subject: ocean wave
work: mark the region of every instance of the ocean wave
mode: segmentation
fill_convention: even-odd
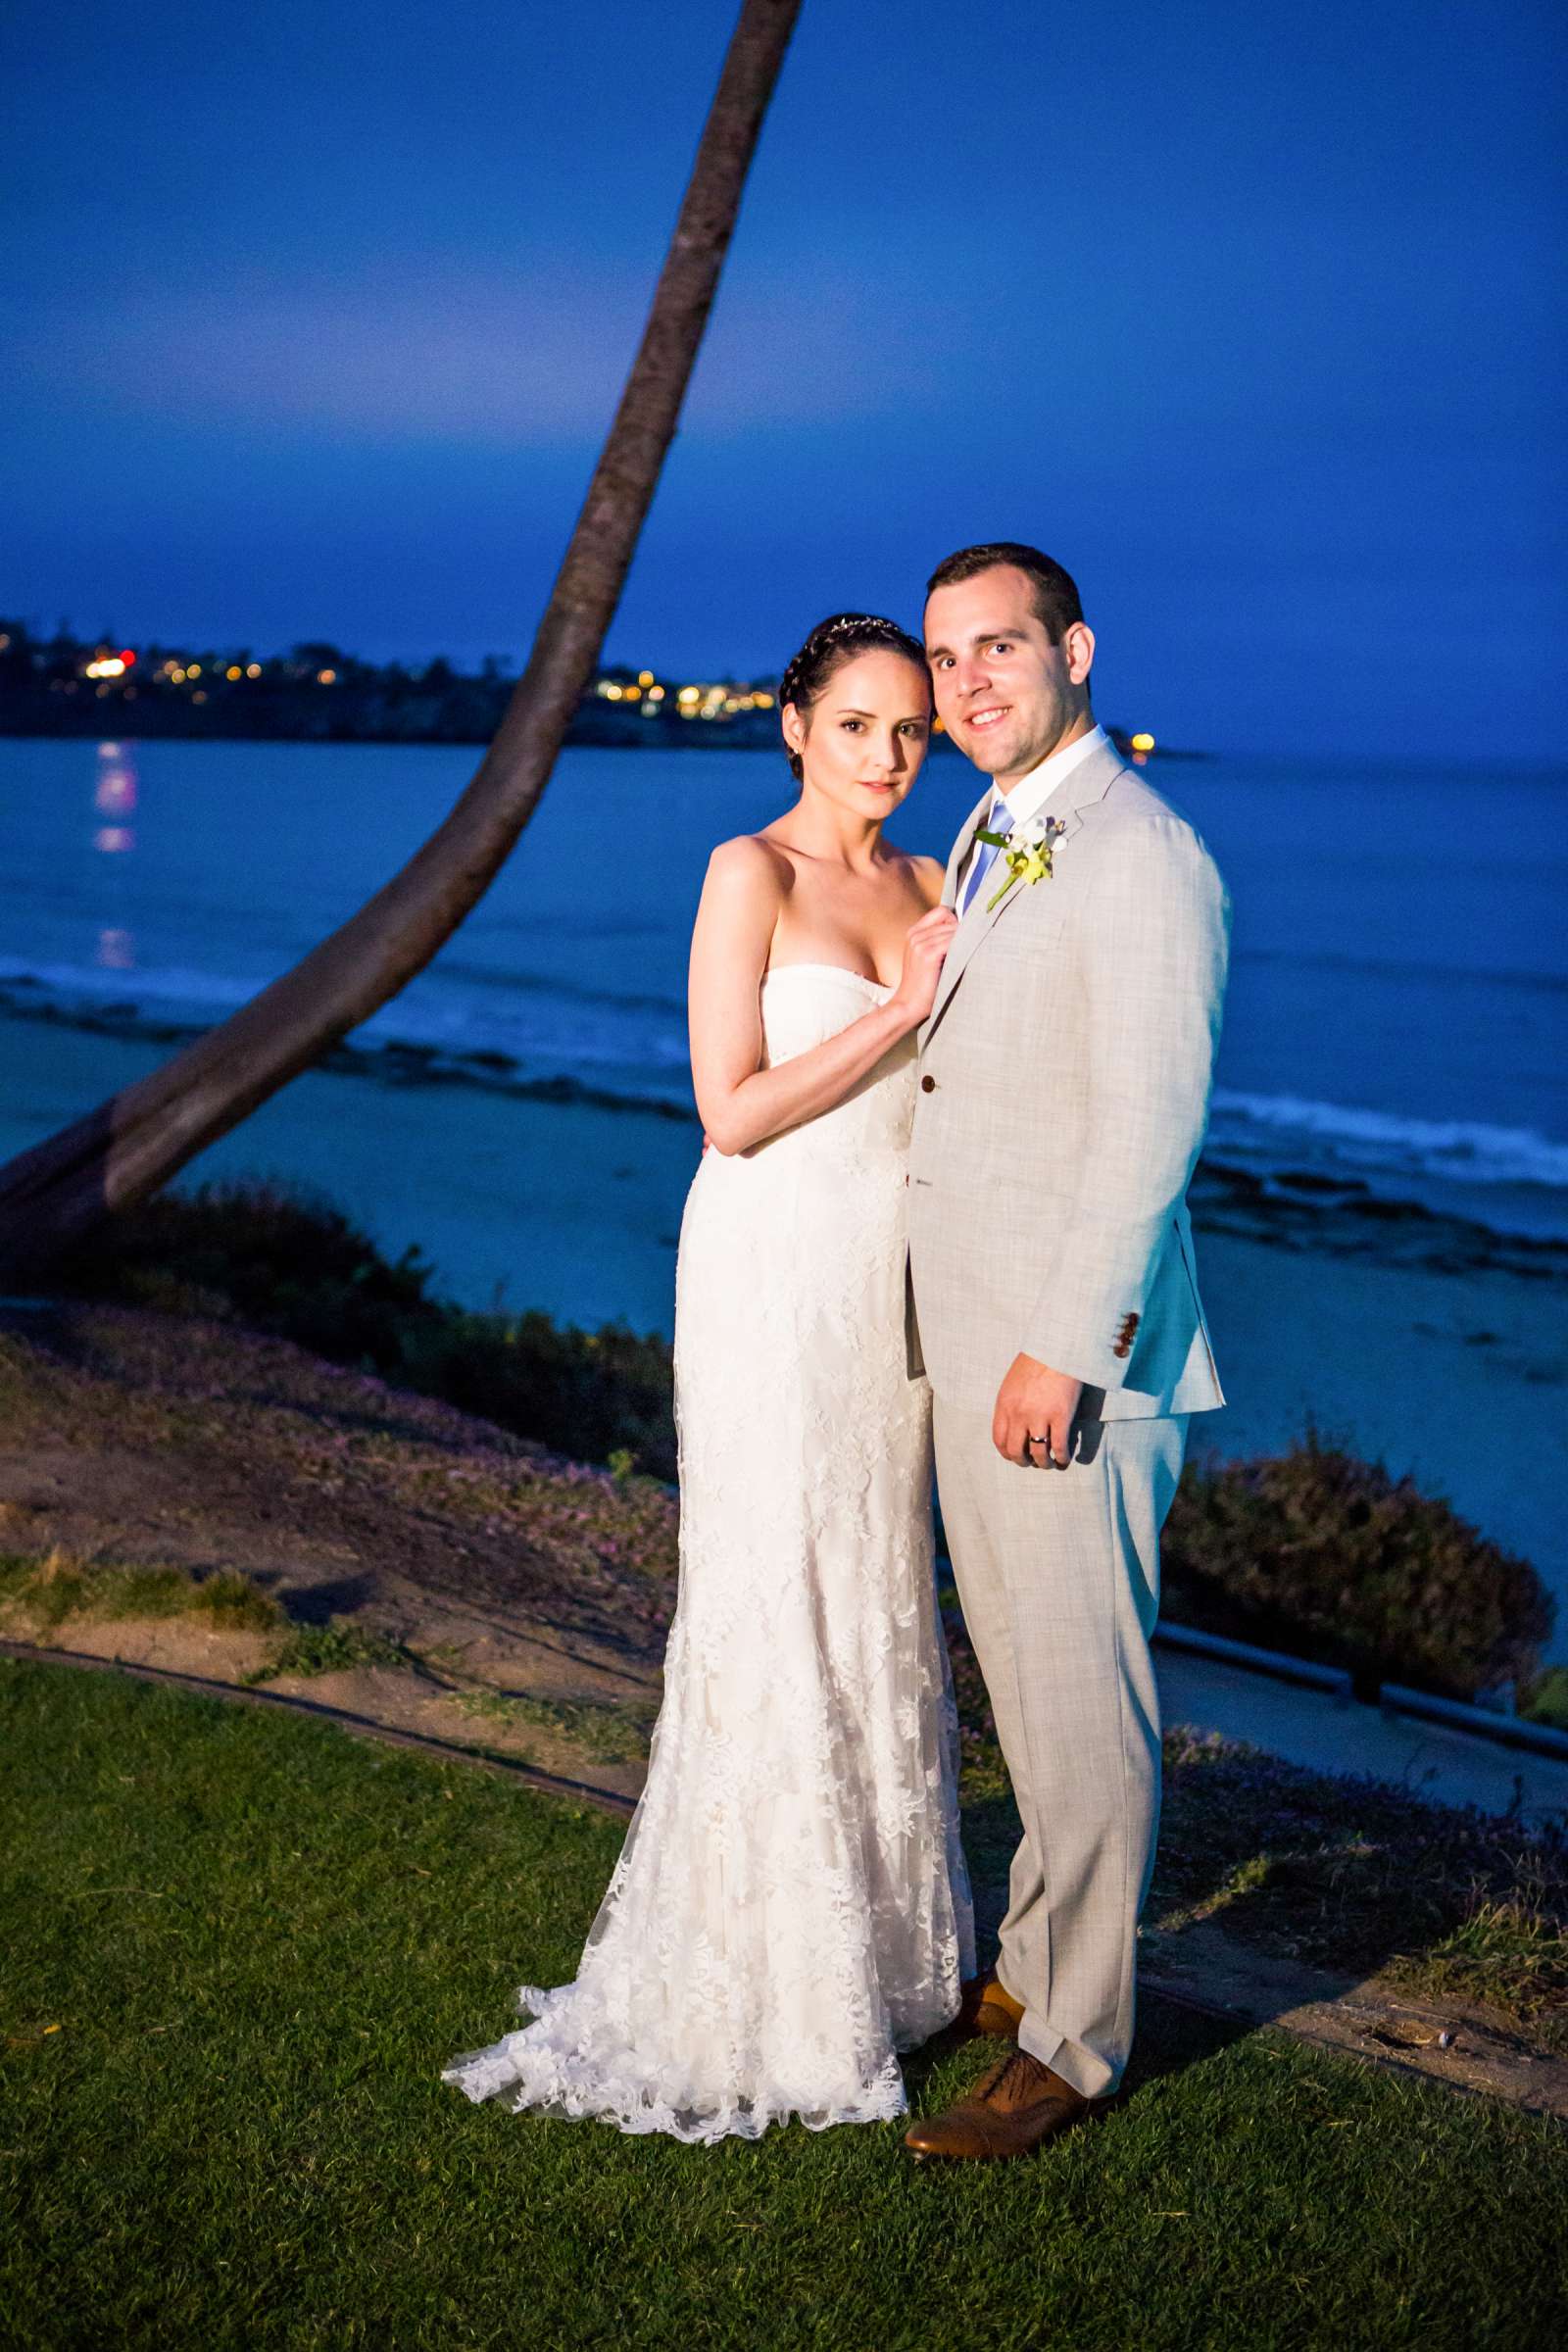
[[[1482,1122],[1431,1120],[1286,1095],[1272,1096],[1216,1090],[1212,1100],[1213,1125],[1232,1146],[1247,1141],[1247,1129],[1263,1130],[1270,1139],[1308,1139],[1326,1148],[1335,1158],[1361,1171],[1399,1168],[1460,1184],[1511,1185],[1568,1189],[1568,1147],[1525,1128],[1508,1128]]]
[[[27,991],[55,999],[64,1010],[83,1000],[91,1004],[124,1003],[134,1011],[143,998],[162,1004],[199,1007],[219,1016],[249,1000],[267,982],[175,965],[130,971],[122,968],[0,957],[0,987]]]
[[[661,1072],[668,1086],[684,1082],[687,1053],[684,1007],[670,999],[514,977],[505,985],[506,1003],[476,1005],[466,992],[473,983],[434,967],[352,1033],[352,1047],[405,1049],[449,1054],[456,1060],[502,1060],[538,1074],[567,1075],[583,1065],[624,1072],[633,1092],[642,1096]],[[16,1010],[39,1010],[56,1019],[151,1037],[167,1036],[172,1023],[194,1030],[220,1021],[266,987],[271,975],[239,976],[175,965],[127,968],[0,958],[0,997]]]
[[[609,1105],[689,1116],[692,1110],[684,1009],[676,1000],[650,992],[620,995],[606,986],[514,974],[464,963],[433,967],[334,1050],[333,1064],[406,1084],[465,1083],[548,1100],[588,1099]],[[1528,1129],[1477,1121],[1433,1119],[1302,1097],[1222,1089],[1213,1096],[1210,1148],[1230,1159],[1275,1174],[1302,1168],[1368,1182],[1383,1195],[1437,1185],[1568,1196],[1568,1145]],[[154,1041],[196,1034],[251,998],[266,980],[173,964],[131,970],[0,956],[0,1004],[52,1021]]]

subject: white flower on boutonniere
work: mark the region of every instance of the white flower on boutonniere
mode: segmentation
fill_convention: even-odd
[[[982,829],[977,831],[975,839],[1004,851],[1003,860],[1008,869],[1007,879],[987,903],[985,910],[988,914],[1017,882],[1033,883],[1054,876],[1053,849],[1067,829],[1065,820],[1050,816],[1037,816],[1015,826],[1005,835]]]

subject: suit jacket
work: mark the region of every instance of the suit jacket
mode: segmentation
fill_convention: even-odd
[[[1013,1356],[1022,1351],[1085,1383],[1084,1414],[1107,1419],[1192,1412],[1224,1403],[1200,1303],[1186,1192],[1205,1128],[1228,959],[1229,902],[1214,862],[1196,831],[1106,745],[1075,769],[1047,812],[1065,821],[1047,879],[1015,882],[990,913],[985,904],[1007,877],[1001,858],[956,930],[919,1045],[919,1075],[909,1166],[908,1359],[954,1406],[988,1411]],[[946,903],[992,798],[989,789],[964,824],[948,864]]]

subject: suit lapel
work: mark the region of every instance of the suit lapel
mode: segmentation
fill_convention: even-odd
[[[940,977],[932,1010],[919,1038],[923,1050],[980,944],[1030,885],[1017,882],[987,911],[988,901],[994,900],[1005,875],[1000,855],[987,882],[959,922]],[[1123,771],[1123,763],[1109,742],[1094,753],[1069,779],[1070,803],[1062,814],[1063,830],[1057,840],[1067,842],[1081,829],[1086,812],[1102,801],[1114,778]],[[957,874],[993,796],[989,790],[965,822],[950,862],[943,903],[954,905]]]
[[[1062,812],[1064,828],[1061,838],[1067,841],[1081,828],[1087,812],[1100,803],[1116,777],[1128,770],[1109,739],[1085,760],[1081,767],[1070,779],[1070,806]]]

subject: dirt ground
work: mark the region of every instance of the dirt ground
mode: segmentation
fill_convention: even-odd
[[[269,1685],[402,1729],[520,1758],[626,1795],[640,1788],[647,1730],[659,1705],[662,1651],[674,1594],[675,1506],[662,1487],[577,1466],[448,1407],[325,1364],[291,1346],[206,1322],[70,1303],[0,1313],[0,1552],[246,1576],[300,1627],[345,1626],[398,1647],[398,1663],[353,1663]],[[70,1617],[50,1643],[236,1683],[278,1648],[263,1632],[217,1632],[197,1618]]]
[[[260,1689],[373,1727],[530,1767],[624,1809],[640,1788],[676,1585],[676,1506],[667,1489],[565,1461],[473,1417],[227,1325],[92,1303],[0,1303],[0,1555],[120,1568],[175,1568],[193,1579],[237,1572],[280,1606],[274,1630],[220,1631],[195,1611],[148,1618],[72,1613],[51,1626],[15,1601],[0,1608],[0,1632],[15,1643],[188,1676],[234,1690],[295,1641],[327,1634],[325,1671],[281,1672]],[[1568,2118],[1568,2065],[1531,2046],[1502,2017],[1474,2006],[1432,2009],[1373,1981],[1351,1986],[1246,1946],[1210,1922],[1171,1943],[1146,1934],[1139,1980],[1150,1992],[1245,2025],[1278,2023],[1316,2043]],[[1005,1895],[980,1886],[982,1926],[994,1930]]]

